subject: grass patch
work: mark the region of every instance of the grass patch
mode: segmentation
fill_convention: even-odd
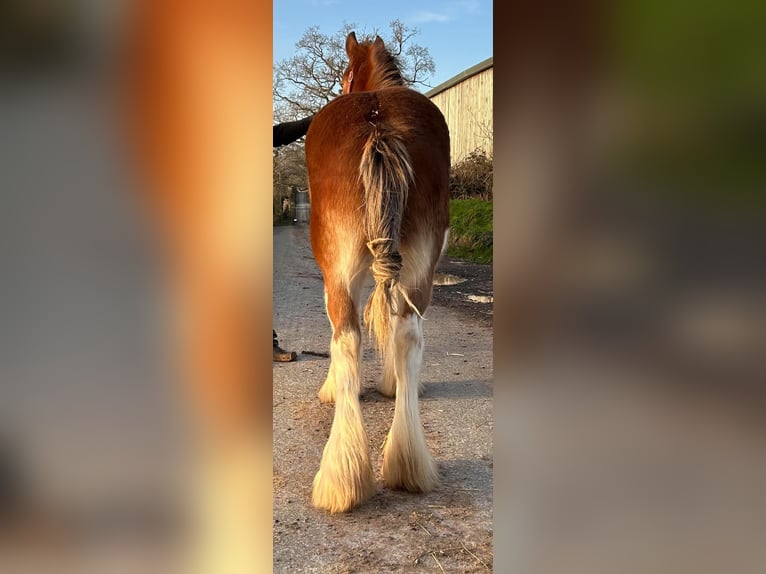
[[[491,201],[485,201],[478,199],[452,199],[450,203],[450,235],[447,250],[447,255],[454,257],[470,260],[478,263],[491,264],[493,260],[493,205]]]

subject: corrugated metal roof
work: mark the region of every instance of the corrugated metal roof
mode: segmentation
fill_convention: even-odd
[[[439,93],[446,90],[472,76],[492,67],[493,65],[493,57],[490,57],[485,60],[463,71],[446,81],[423,94],[430,98]]]

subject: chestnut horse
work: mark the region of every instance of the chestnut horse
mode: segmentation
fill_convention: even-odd
[[[447,239],[449,220],[449,132],[441,112],[427,97],[405,86],[396,61],[381,40],[359,42],[352,31],[345,42],[349,63],[343,77],[343,92],[316,115],[306,137],[306,151],[311,203],[310,230],[313,252],[324,278],[326,309],[332,327],[331,362],[328,375],[318,395],[322,402],[335,401],[334,421],[313,486],[313,505],[331,512],[345,512],[373,495],[375,483],[359,401],[361,332],[359,311],[364,282],[371,272],[375,285],[364,310],[364,319],[384,360],[384,376],[377,389],[384,395],[396,397],[393,422],[384,445],[382,475],[387,487],[427,493],[438,484],[438,471],[427,446],[418,408],[419,378],[423,348],[423,315],[431,299],[433,273]]]

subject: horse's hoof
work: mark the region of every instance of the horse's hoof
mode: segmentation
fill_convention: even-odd
[[[393,448],[389,434],[383,448],[384,454],[382,470],[383,483],[389,488],[397,490],[404,490],[415,493],[428,493],[438,486],[440,482],[437,466],[424,443],[414,450],[412,450],[417,441],[404,447]]]
[[[336,474],[324,472],[320,469],[317,473],[313,482],[312,503],[314,507],[325,510],[331,513],[340,513],[349,511],[369,499],[375,493],[375,480],[370,468],[361,471],[361,476],[349,479],[343,479]]]

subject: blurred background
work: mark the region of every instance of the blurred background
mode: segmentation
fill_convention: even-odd
[[[185,436],[168,357],[161,277],[155,249],[136,195],[137,182],[120,123],[119,60],[126,2],[94,0],[10,0],[0,3],[0,341],[0,572],[170,572],[178,529],[180,481],[177,472],[182,459]]]
[[[758,572],[763,568],[766,537],[764,481],[766,477],[766,290],[764,196],[766,180],[766,83],[762,27],[766,13],[762,2],[648,2],[570,2],[566,6],[513,4],[504,27],[498,16],[496,89],[495,236],[495,407],[498,414],[495,429],[495,560],[504,572]]]
[[[581,1],[558,5],[513,2],[496,8],[495,258],[496,564],[499,572],[760,572],[766,560],[766,415],[766,269],[763,262],[766,244],[766,75],[764,71],[766,8],[761,2],[659,1],[601,3]],[[120,33],[126,1],[7,0],[0,5],[0,411],[0,572],[22,572],[36,564],[44,572],[133,572],[168,572],[176,531],[178,469],[184,437],[173,386],[168,384],[162,330],[164,309],[150,239],[135,201],[133,175],[122,146],[115,111]]]

